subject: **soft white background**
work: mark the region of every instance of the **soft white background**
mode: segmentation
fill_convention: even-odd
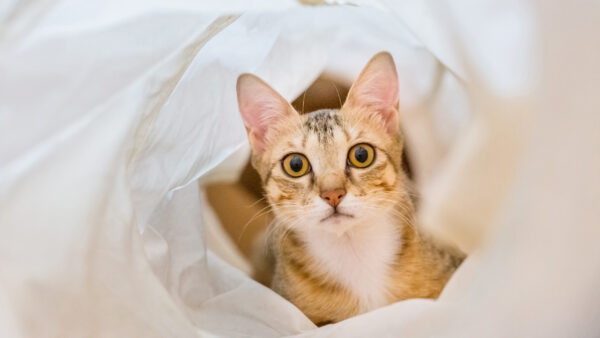
[[[351,5],[304,7],[294,1],[7,1],[0,4],[0,336],[9,337],[135,336],[140,337],[248,336],[265,337],[300,334],[322,336],[464,336],[597,337],[600,333],[600,244],[600,179],[600,95],[596,94],[600,77],[599,2],[435,1],[356,1]],[[420,224],[471,254],[438,300],[409,300],[319,330],[292,305],[244,275],[207,249],[205,224],[215,222],[196,183],[218,178],[234,178],[248,149],[235,98],[235,80],[241,72],[257,73],[290,100],[297,96],[323,71],[350,82],[370,57],[380,49],[392,52],[399,71],[402,122],[415,157],[418,183],[424,195]]]

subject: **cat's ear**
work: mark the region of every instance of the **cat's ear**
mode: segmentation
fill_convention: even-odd
[[[239,109],[246,128],[251,146],[256,153],[261,154],[265,149],[268,129],[276,124],[281,120],[298,114],[290,104],[278,93],[261,79],[251,74],[243,74],[238,77],[237,84],[237,96]]]
[[[351,109],[364,109],[379,116],[384,124],[388,132],[393,133],[398,132],[398,93],[399,89],[397,71],[392,56],[387,52],[380,52],[371,59],[362,71],[350,90],[344,107],[348,107]]]

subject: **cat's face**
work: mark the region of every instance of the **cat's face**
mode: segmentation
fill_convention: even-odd
[[[317,226],[336,232],[342,232],[349,228],[387,215],[398,202],[404,190],[404,181],[398,170],[400,170],[401,146],[399,139],[388,134],[379,121],[360,118],[361,114],[345,111],[322,110],[301,116],[288,131],[279,133],[277,141],[269,145],[270,150],[260,159],[268,169],[264,184],[266,195],[277,217],[287,225],[295,227]]]
[[[353,227],[368,224],[383,217],[391,217],[399,211],[393,209],[406,197],[405,180],[401,167],[402,144],[397,121],[397,81],[393,62],[389,54],[379,54],[372,59],[350,91],[347,102],[340,110],[322,110],[303,115],[298,114],[286,101],[260,80],[250,75],[245,75],[238,81],[238,95],[241,111],[248,129],[253,152],[253,163],[262,176],[267,198],[279,222],[284,225],[298,229],[311,229],[316,228],[340,234]]]

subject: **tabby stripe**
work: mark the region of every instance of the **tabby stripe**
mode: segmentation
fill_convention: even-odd
[[[388,160],[392,165],[394,169],[395,172],[398,172],[399,168],[397,166],[396,161],[394,161],[388,152],[383,149],[377,148],[377,150],[381,150],[386,156]]]
[[[306,255],[301,248],[297,247],[293,251],[289,246],[285,246],[283,254],[286,264],[291,272],[306,282],[311,284],[312,288],[319,290],[326,291],[330,293],[336,293],[340,291],[338,285],[330,282],[327,282],[325,277],[321,275],[316,275],[310,272],[307,266],[310,262],[306,262],[305,255]]]

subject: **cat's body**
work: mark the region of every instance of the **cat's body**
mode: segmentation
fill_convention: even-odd
[[[311,320],[320,325],[341,320],[407,298],[436,298],[461,259],[435,246],[429,238],[416,231],[413,221],[414,208],[408,190],[408,183],[401,164],[403,141],[398,125],[397,104],[397,77],[391,56],[382,52],[372,59],[350,91],[346,104],[339,110],[322,110],[303,115],[297,114],[288,103],[262,81],[251,75],[242,75],[238,81],[238,99],[253,151],[253,164],[262,177],[267,199],[273,209],[276,219],[268,240],[269,251],[274,259],[272,288],[300,308]]]
[[[325,244],[316,250],[311,248],[294,233],[285,234],[277,230],[272,238],[268,249],[277,251],[273,254],[276,259],[271,287],[278,293],[293,303],[305,313],[313,322],[319,326],[339,321],[401,300],[413,298],[437,298],[447,281],[461,261],[458,255],[452,255],[419,238],[412,228],[399,225],[391,225],[389,231],[380,231],[377,238],[362,238],[360,232],[337,241],[328,238],[312,244]],[[384,238],[389,233],[392,238]],[[353,245],[359,240],[359,245]]]

